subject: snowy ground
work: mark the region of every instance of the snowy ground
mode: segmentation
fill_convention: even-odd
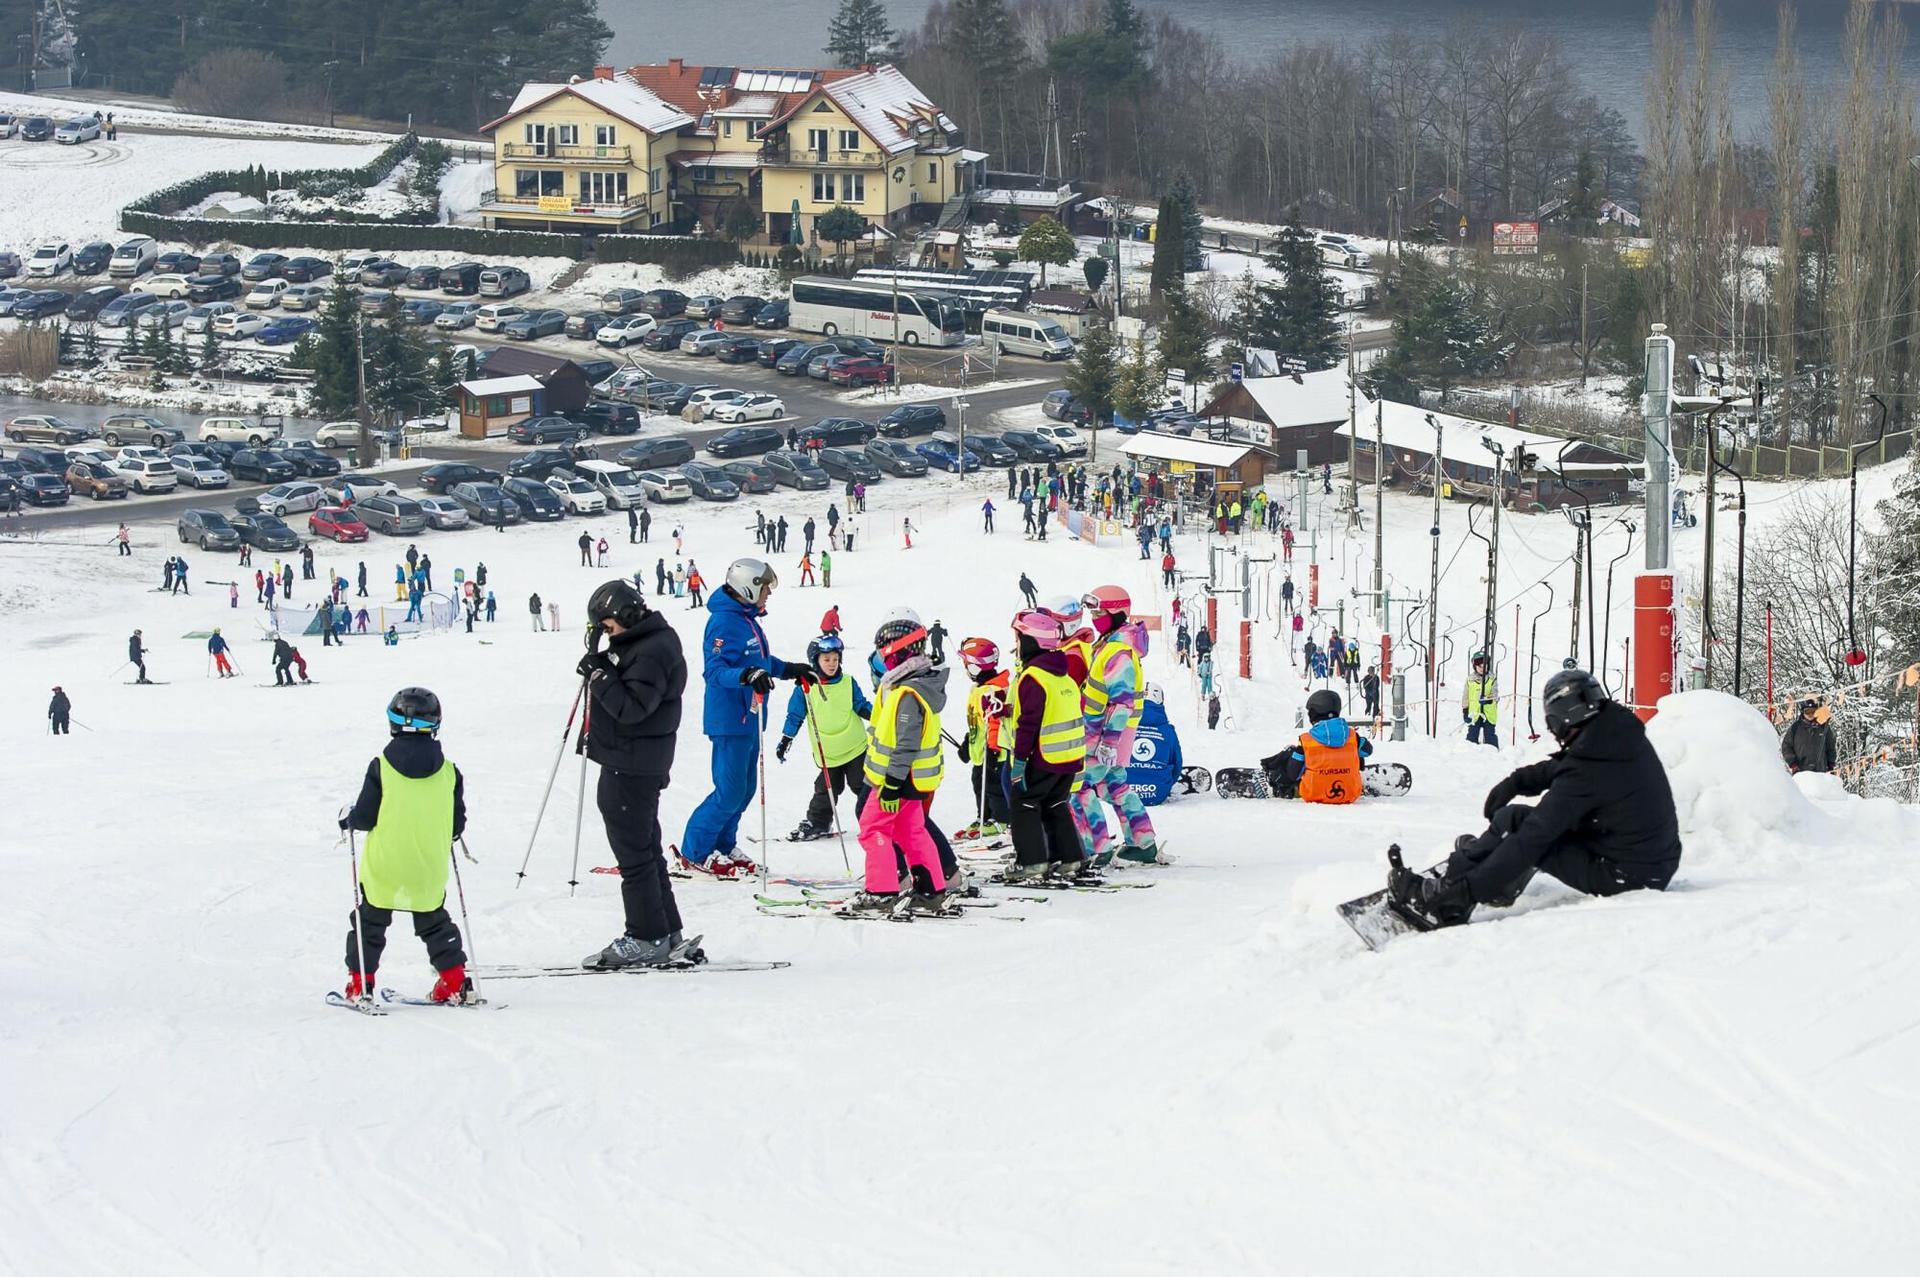
[[[58,121],[110,112],[122,127],[163,130],[176,133],[236,134],[259,137],[276,137],[325,141],[391,141],[393,135],[357,130],[228,117],[209,116],[158,108],[151,104],[106,103],[0,91],[0,111],[26,116],[46,115]]]
[[[1909,1186],[1920,1167],[1920,1042],[1907,993],[1920,978],[1914,812],[1787,781],[1763,722],[1710,694],[1671,705],[1655,736],[1674,771],[1688,852],[1674,892],[1595,903],[1541,884],[1506,917],[1367,954],[1330,907],[1380,882],[1388,840],[1427,860],[1476,822],[1485,788],[1540,745],[1494,752],[1447,738],[1382,746],[1417,772],[1411,797],[1338,809],[1186,798],[1153,811],[1180,864],[1150,873],[1155,889],[1000,908],[1028,921],[871,925],[761,917],[738,884],[678,883],[682,909],[717,957],[791,959],[770,974],[553,980],[494,985],[502,1011],[330,1015],[319,995],[340,980],[349,868],[332,820],[385,736],[380,712],[395,687],[430,684],[447,704],[445,744],[468,778],[472,949],[482,962],[578,960],[619,929],[616,879],[588,872],[567,896],[578,764],[567,754],[525,886],[513,885],[571,695],[582,603],[593,584],[671,555],[676,512],[704,572],[750,550],[753,505],[656,510],[653,547],[619,547],[609,570],[577,568],[572,524],[421,537],[440,581],[484,558],[501,617],[481,631],[332,649],[303,641],[317,684],[291,695],[271,689],[253,605],[226,606],[230,559],[191,552],[194,596],[152,595],[172,528],[141,523],[128,561],[81,532],[0,546],[1,727],[14,803],[1,854],[10,905],[0,943],[0,1269],[23,1272],[314,1272],[428,1263],[455,1271],[950,1272],[1891,1272],[1909,1269],[1920,1238]],[[1168,602],[1129,544],[1022,541],[998,476],[875,486],[855,554],[836,554],[834,590],[781,587],[768,626],[776,652],[796,656],[829,602],[840,605],[858,658],[881,611],[898,603],[1002,641],[1023,568],[1049,596],[1116,580],[1152,611]],[[1266,622],[1223,731],[1203,729],[1187,677],[1158,650],[1149,658],[1192,763],[1244,766],[1290,737],[1302,688]],[[704,792],[706,755],[692,701],[662,819],[671,839]],[[1426,505],[1390,496],[1388,563],[1397,580],[1425,579]],[[1571,541],[1558,517],[1517,519],[1507,571],[1564,557]],[[799,818],[810,776],[768,759],[770,830]],[[318,565],[388,577],[403,543],[318,549]],[[1328,603],[1365,573],[1364,557],[1330,531],[1319,541]],[[1482,589],[1471,542],[1447,573],[1444,604],[1466,617]],[[401,922],[383,974],[418,993],[430,971]],[[58,682],[88,731],[37,742],[48,686]],[[203,632],[238,633],[242,679],[207,680]],[[117,664],[132,626],[145,628],[156,688],[127,687]],[[771,847],[775,872],[838,872],[838,847]],[[560,633],[530,633],[524,600],[532,590],[562,606]],[[596,814],[587,812],[580,868],[611,863]],[[796,524],[826,501],[784,492],[762,506]],[[950,828],[968,815],[952,776],[935,809]],[[1003,508],[998,536],[981,535],[976,508],[988,494]],[[1443,514],[1443,558],[1466,533],[1463,510]],[[690,650],[703,615],[666,604]],[[1175,551],[1197,571],[1206,543],[1183,534]],[[916,548],[900,549],[897,519],[912,513]]]

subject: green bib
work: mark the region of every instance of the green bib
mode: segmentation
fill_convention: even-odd
[[[431,776],[417,780],[400,774],[383,755],[379,760],[382,794],[376,827],[367,834],[359,878],[367,902],[375,907],[412,912],[430,912],[444,905],[453,836],[453,797],[457,770],[447,761]]]
[[[858,716],[854,707],[851,675],[843,674],[836,682],[819,684],[814,691],[806,693],[809,731],[826,766],[839,766],[856,758],[865,752],[868,742],[866,725]]]

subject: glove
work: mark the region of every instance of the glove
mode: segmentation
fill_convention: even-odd
[[[881,788],[879,798],[882,811],[891,814],[898,813],[907,793],[907,787],[897,778],[889,777]]]
[[[890,815],[898,813],[901,807],[902,801],[899,797],[886,797],[887,791],[883,791],[879,800],[880,809],[885,813]]]
[[[1026,760],[1014,759],[1009,764],[1010,774],[1013,788],[1017,791],[1024,791],[1027,766]]]
[[[794,740],[793,736],[783,736],[774,750],[778,762],[784,763]]]
[[[971,760],[969,750],[965,740],[961,740],[955,744],[955,751],[958,758],[963,764],[970,764]]]
[[[1471,715],[1467,710],[1463,709],[1462,713],[1463,717],[1463,723],[1471,723],[1472,720]]]
[[[741,684],[764,696],[772,692],[772,678],[765,668],[755,667],[742,672],[740,679]]]
[[[576,673],[585,678],[591,678],[597,674],[608,675],[612,673],[614,668],[611,658],[607,654],[589,651],[576,665]]]
[[[1519,792],[1519,786],[1510,775],[1496,784],[1488,793],[1483,809],[1483,817],[1490,820],[1496,811],[1512,802]]]
[[[799,682],[804,686],[810,686],[817,681],[817,676],[812,666],[804,663],[786,662],[782,668],[780,677],[786,680]]]

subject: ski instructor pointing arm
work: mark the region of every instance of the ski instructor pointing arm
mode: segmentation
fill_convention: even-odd
[[[724,583],[708,600],[709,617],[702,642],[704,693],[703,732],[712,740],[712,791],[689,817],[678,854],[687,868],[719,877],[745,876],[757,870],[753,859],[737,850],[739,820],[754,797],[766,698],[775,677],[796,680],[812,677],[811,666],[781,661],[772,655],[759,622],[778,577],[764,561],[743,557],[728,567]]]

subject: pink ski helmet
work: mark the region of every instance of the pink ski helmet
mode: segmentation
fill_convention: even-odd
[[[1035,609],[1021,612],[1014,617],[1013,628],[1017,635],[1032,637],[1042,650],[1057,650],[1065,638],[1065,630],[1059,618],[1046,609]]]

